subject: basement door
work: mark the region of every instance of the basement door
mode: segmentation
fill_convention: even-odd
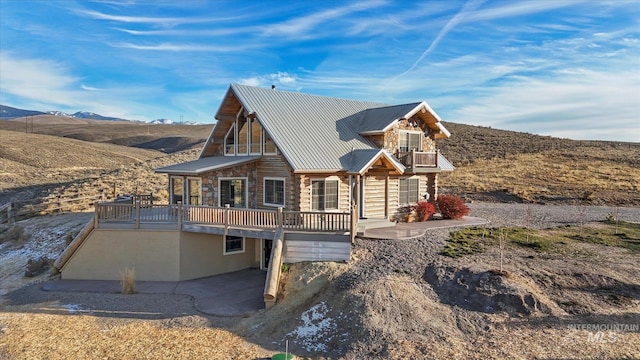
[[[269,239],[262,239],[261,263],[261,267],[259,267],[263,270],[267,270],[269,265],[270,258],[273,245],[273,240]]]

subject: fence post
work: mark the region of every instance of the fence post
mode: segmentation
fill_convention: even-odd
[[[139,200],[136,200],[135,203],[135,209],[136,225],[136,229],[139,229],[140,227],[140,204]]]
[[[177,204],[178,208],[177,215],[178,218],[177,219],[178,230],[182,230],[182,201],[178,201]]]
[[[284,220],[283,211],[283,207],[278,207],[277,212],[277,225],[276,223],[277,228],[283,228],[284,226]]]

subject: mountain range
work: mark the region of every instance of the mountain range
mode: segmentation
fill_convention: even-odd
[[[105,116],[91,112],[85,111],[79,111],[71,114],[60,111],[47,111],[45,112],[41,111],[20,109],[4,105],[0,105],[0,120],[5,120],[29,116],[50,115],[83,119],[101,120],[110,121],[125,121],[142,122],[137,120],[132,120]],[[175,122],[170,119],[158,119],[147,122],[151,124],[172,124],[195,125],[200,124],[196,122]]]

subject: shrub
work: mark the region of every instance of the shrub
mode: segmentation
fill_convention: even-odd
[[[33,258],[28,260],[26,268],[24,275],[26,277],[34,277],[39,275],[47,271],[53,264],[53,260],[50,259],[44,256],[37,259]]]
[[[124,272],[120,272],[122,293],[125,294],[132,294],[136,293],[135,274],[135,269],[125,268]]]
[[[470,210],[464,203],[462,199],[456,196],[452,195],[439,195],[437,199],[437,203],[443,218],[454,219],[459,219],[468,214]]]
[[[436,211],[435,204],[425,201],[418,201],[413,207],[413,211],[415,211],[416,216],[415,218],[417,222],[427,221]]]

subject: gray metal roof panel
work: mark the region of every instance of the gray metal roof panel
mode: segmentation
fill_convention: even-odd
[[[422,103],[418,102],[415,103],[403,104],[399,105],[371,108],[364,111],[358,125],[358,129],[360,133],[369,133],[386,131],[389,125],[393,124],[395,121],[404,117]]]
[[[438,157],[437,161],[438,167],[441,171],[451,171],[455,170],[455,166],[439,152],[438,153]]]
[[[237,165],[258,160],[262,156],[214,156],[212,157],[206,157],[191,161],[163,167],[156,169],[155,172],[160,173],[174,174],[191,175],[196,175],[213,170],[220,169]]]
[[[232,89],[247,111],[254,111],[258,119],[295,171],[346,170],[344,159],[354,149],[377,149],[375,145],[359,134],[358,118],[365,109],[386,106],[380,103],[340,99],[300,93],[232,84]]]
[[[347,171],[351,173],[363,174],[372,164],[376,160],[381,156],[385,157],[388,161],[392,162],[395,168],[402,173],[406,169],[404,165],[390,153],[383,149],[361,149],[352,151],[349,156],[351,163]]]

